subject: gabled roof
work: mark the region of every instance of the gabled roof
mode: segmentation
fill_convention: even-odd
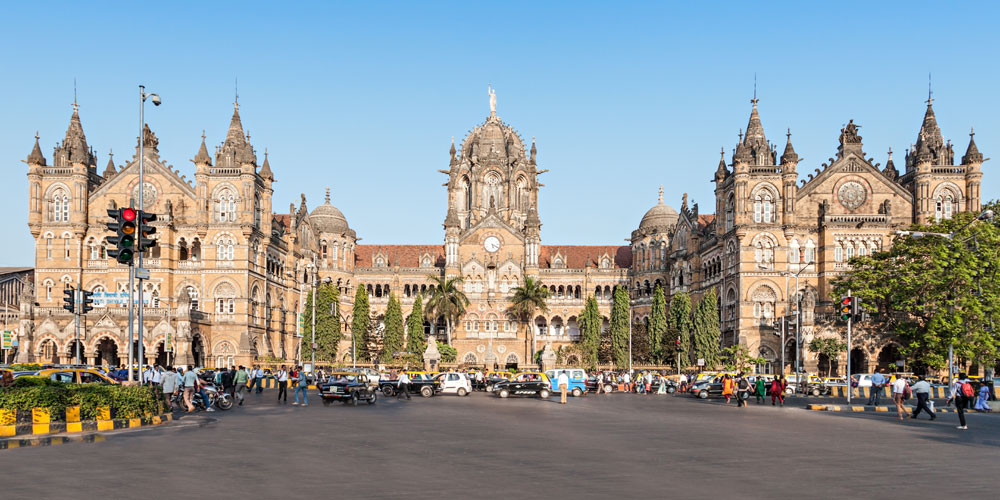
[[[565,268],[582,269],[589,265],[595,267],[599,265],[599,259],[606,253],[613,261],[613,268],[631,268],[632,255],[630,246],[600,245],[571,245],[567,246],[555,245],[543,245],[540,250],[539,261],[539,266],[543,268],[552,268],[552,260],[557,254],[563,256]]]
[[[398,265],[402,267],[420,267],[420,257],[426,254],[430,255],[433,261],[433,266],[442,268],[445,264],[445,258],[444,247],[441,243],[436,245],[357,245],[354,250],[355,260],[355,265],[359,267],[375,267],[375,257],[380,254],[386,255],[386,267],[392,267]]]

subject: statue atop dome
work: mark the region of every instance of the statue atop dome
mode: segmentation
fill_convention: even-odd
[[[496,96],[495,89],[493,89],[491,83],[488,87],[488,91],[490,108],[490,117],[496,116]]]

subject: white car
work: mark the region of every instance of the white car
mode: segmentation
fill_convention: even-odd
[[[472,384],[467,374],[458,372],[450,371],[438,375],[436,380],[440,381],[440,385],[443,393],[448,393],[455,394],[459,396],[468,396],[472,391]]]

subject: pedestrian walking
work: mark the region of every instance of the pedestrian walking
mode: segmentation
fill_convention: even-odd
[[[249,378],[244,366],[240,365],[236,373],[234,380],[234,390],[235,394],[239,400],[239,405],[242,406],[244,401],[243,391],[247,389],[247,385]]]
[[[560,404],[567,404],[567,395],[569,380],[566,370],[562,370],[557,379],[557,384],[561,394]]]
[[[990,412],[991,408],[987,403],[988,397],[989,399],[990,390],[989,386],[983,383],[980,387],[976,402],[973,409],[977,411]]]
[[[193,398],[197,383],[197,377],[191,365],[188,366],[182,377],[183,393],[183,399],[189,413],[194,411]]]
[[[596,380],[596,394],[601,394],[603,389],[604,383],[604,376],[603,372],[598,372],[598,373],[595,380]]]
[[[910,389],[903,377],[896,377],[896,378],[891,387],[892,397],[896,407],[899,420],[902,421],[905,417],[904,401],[908,397],[907,393]]]
[[[920,412],[924,411],[930,416],[930,420],[935,420],[936,418],[934,413],[928,406],[928,402],[931,390],[930,384],[925,380],[925,376],[920,375],[917,382],[910,386],[910,390],[917,400],[917,405],[910,417],[915,420]]]
[[[219,386],[223,392],[230,393],[230,396],[233,397],[234,385],[234,372],[226,369],[221,369],[219,375]]]
[[[298,377],[296,381],[295,399],[292,405],[299,405],[299,395],[301,392],[303,401],[301,406],[308,406],[308,399],[307,395],[308,383],[307,375],[301,366],[297,366],[296,369],[298,373]]]
[[[173,408],[172,397],[178,392],[179,384],[179,378],[174,368],[170,366],[166,366],[166,371],[161,379],[161,393],[165,401],[167,410],[172,410]]]
[[[680,392],[683,393],[687,392],[688,388],[688,379],[686,375],[687,374],[681,373],[679,376]]]
[[[772,404],[774,407],[776,400],[783,407],[784,396],[786,385],[786,383],[783,375],[779,375],[772,380],[770,388],[770,392]]]
[[[725,374],[723,378],[722,385],[722,394],[726,400],[726,404],[729,404],[732,397],[734,393],[734,380],[729,374]]]
[[[957,380],[954,380],[951,385],[948,403],[954,402],[959,419],[960,424],[957,428],[963,430],[967,430],[967,425],[965,415],[965,410],[968,409],[970,403],[975,394],[974,388],[968,379],[966,373],[960,373]]]
[[[757,405],[765,403],[766,398],[766,391],[765,382],[762,377],[758,376],[754,382],[754,393]]]
[[[287,396],[288,374],[285,365],[281,365],[275,376],[277,382],[278,392],[278,402],[287,404]]]
[[[624,390],[626,392],[631,392],[632,389],[631,384],[631,377],[630,373],[626,372],[623,374]]]
[[[401,371],[397,380],[397,387],[396,392],[397,400],[405,395],[407,400],[411,399],[410,393],[410,379],[405,371]]]
[[[262,368],[258,366],[254,372],[254,384],[256,388],[255,394],[260,394],[263,392],[264,372]]]
[[[875,372],[871,379],[870,395],[868,400],[867,405],[872,406],[878,406],[881,393],[886,382],[885,378],[881,373],[881,369],[876,368]]]
[[[740,373],[738,376],[737,385],[737,401],[738,407],[746,407],[752,386],[744,374]]]

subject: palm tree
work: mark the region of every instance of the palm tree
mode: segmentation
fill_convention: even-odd
[[[469,300],[459,287],[464,279],[460,276],[450,278],[432,274],[428,276],[433,282],[429,295],[425,304],[425,315],[436,328],[436,318],[443,316],[446,320],[446,343],[450,345],[452,325],[465,313],[467,308],[470,304]]]
[[[509,299],[511,303],[509,311],[524,320],[526,328],[526,340],[529,327],[529,322],[531,318],[537,310],[545,314],[548,310],[546,300],[550,295],[550,290],[541,284],[541,282],[532,277],[526,277],[523,286],[516,287],[512,290],[513,294]],[[526,354],[526,361],[533,362],[533,356],[537,349],[534,333],[531,334],[531,352]]]

